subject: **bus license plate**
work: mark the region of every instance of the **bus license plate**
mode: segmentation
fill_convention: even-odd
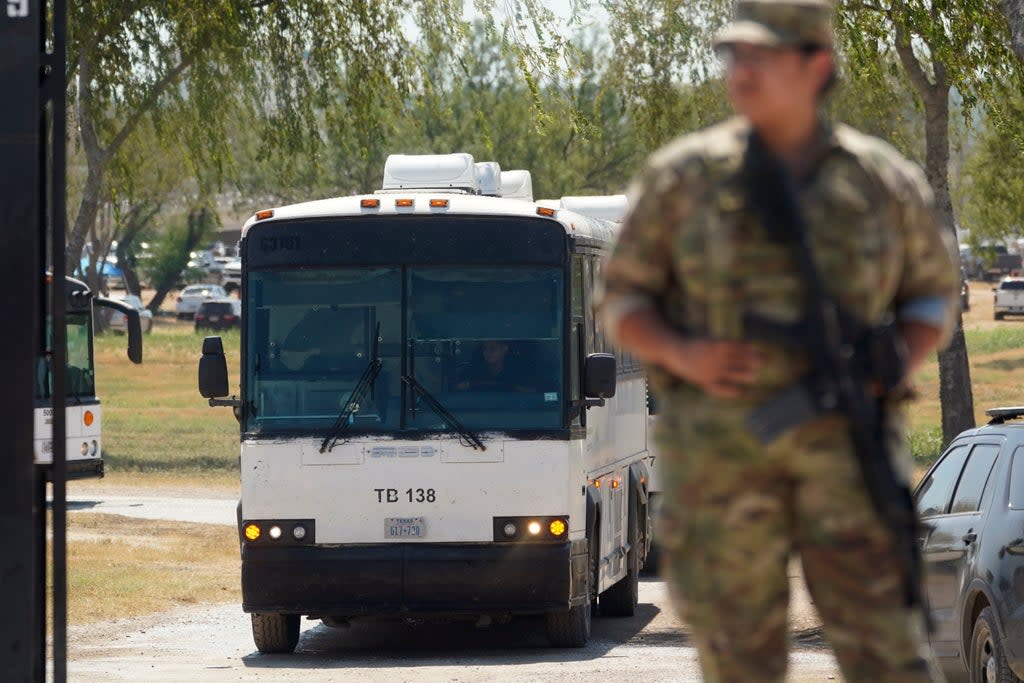
[[[386,518],[385,523],[385,538],[424,538],[426,529],[425,521],[423,517],[415,517],[413,518]]]
[[[208,318],[210,322],[216,322],[219,320],[219,316],[213,315]]]

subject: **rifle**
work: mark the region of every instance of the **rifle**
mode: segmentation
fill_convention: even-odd
[[[909,486],[897,474],[886,442],[884,398],[869,393],[872,381],[889,393],[902,383],[905,371],[905,353],[894,321],[872,328],[857,322],[826,289],[815,262],[808,227],[800,210],[791,176],[779,159],[766,149],[757,133],[752,131],[743,163],[743,177],[749,205],[755,210],[772,240],[789,246],[807,291],[806,311],[802,322],[803,348],[810,362],[811,374],[806,381],[768,401],[763,409],[755,410],[748,423],[762,441],[769,441],[786,427],[798,424],[806,418],[825,413],[845,414],[859,468],[876,513],[893,534],[902,565],[904,595],[907,607],[924,607],[921,589],[921,560],[917,543],[918,521]]]

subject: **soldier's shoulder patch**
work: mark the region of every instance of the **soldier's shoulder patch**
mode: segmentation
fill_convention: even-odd
[[[835,126],[834,134],[839,146],[859,162],[861,166],[879,181],[895,196],[905,200],[909,194],[927,200],[931,197],[931,191],[923,172],[917,164],[908,159],[889,143],[879,138],[863,133],[843,124]]]
[[[656,169],[683,169],[695,163],[714,163],[724,158],[741,158],[749,132],[748,126],[739,118],[734,118],[694,133],[687,134],[675,139],[658,150],[650,158],[649,165]]]

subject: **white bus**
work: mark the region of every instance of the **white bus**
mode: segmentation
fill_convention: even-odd
[[[233,406],[241,426],[241,498],[239,508],[243,609],[251,614],[255,644],[260,652],[290,652],[296,647],[302,614],[337,626],[362,617],[470,617],[482,625],[515,614],[544,614],[548,638],[554,646],[579,647],[589,639],[592,614],[632,615],[637,604],[637,578],[650,546],[646,381],[639,365],[610,349],[593,314],[592,293],[616,225],[567,208],[588,201],[533,202],[528,172],[501,173],[495,163],[476,164],[468,154],[389,157],[382,191],[260,211],[243,226],[240,396],[229,398],[227,364],[219,337],[206,337],[199,369],[200,393],[214,405]]]
[[[94,351],[94,305],[108,307],[125,313],[128,336],[128,356],[133,363],[142,363],[142,335],[138,311],[123,302],[93,296],[85,283],[68,276],[65,280],[66,390],[66,465],[68,478],[102,477],[104,473],[101,430],[101,403],[96,393]],[[47,481],[52,480],[53,447],[52,436],[53,411],[52,398],[52,333],[51,316],[48,311],[46,318],[45,348],[37,359],[34,423],[34,459]],[[46,275],[48,288],[53,286],[52,276]]]

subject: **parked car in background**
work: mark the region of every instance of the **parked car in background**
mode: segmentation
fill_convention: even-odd
[[[154,324],[152,312],[144,306],[140,298],[135,295],[126,294],[119,297],[112,297],[116,300],[120,300],[126,302],[139,312],[140,322],[143,333],[147,334],[151,332]],[[110,329],[122,332],[127,332],[127,320],[125,314],[119,311],[112,310],[109,317],[108,322]]]
[[[1011,315],[1024,314],[1024,277],[1006,277],[1000,281],[999,286],[993,289],[995,293],[993,303],[995,320],[1002,320],[1005,315]]]
[[[914,497],[921,523],[919,542],[925,567],[925,591],[934,630],[930,638],[933,651],[951,683],[960,681],[1008,683],[1024,676],[1024,558],[1024,422],[1013,422],[1024,417],[1024,407],[990,409],[987,413],[991,419],[987,425],[961,433],[933,465],[917,487]]]
[[[214,299],[227,297],[227,293],[220,285],[210,284],[194,284],[185,287],[177,298],[176,305],[176,314],[179,319],[192,319],[202,303]]]
[[[966,271],[964,267],[960,267],[961,281],[961,287],[960,294],[962,311],[966,312],[970,310],[970,293],[968,279]]]
[[[236,329],[240,327],[242,306],[240,300],[232,297],[225,297],[202,302],[197,311],[194,318],[196,331],[203,329],[215,330]]]
[[[230,295],[236,292],[240,295],[241,275],[241,259],[236,257],[229,262],[225,264],[221,274],[221,283],[227,293]]]

